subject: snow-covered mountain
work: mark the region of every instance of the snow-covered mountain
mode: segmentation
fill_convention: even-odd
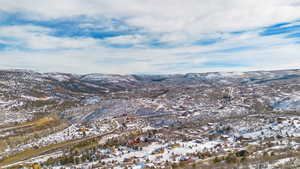
[[[15,165],[22,163],[32,163],[32,157],[36,157],[35,162],[42,163],[50,168],[54,166],[67,167],[61,157],[81,158],[87,156],[88,165],[94,165],[93,161],[101,161],[102,167],[136,167],[137,163],[128,163],[129,159],[138,160],[147,165],[159,165],[167,166],[170,161],[176,165],[188,161],[198,161],[205,157],[202,153],[207,153],[216,158],[220,155],[225,155],[229,152],[241,152],[250,146],[260,146],[257,151],[253,151],[252,161],[261,158],[262,150],[268,153],[270,144],[280,144],[283,148],[296,149],[300,144],[293,142],[294,136],[296,142],[300,132],[298,114],[300,110],[300,70],[261,71],[249,72],[220,72],[165,75],[133,75],[91,74],[83,75],[64,73],[42,73],[24,70],[0,70],[0,120],[0,166]],[[87,152],[83,157],[75,154],[72,150],[82,149]],[[83,165],[83,161],[69,162],[76,168],[83,168],[75,164],[79,163]],[[104,144],[106,148],[112,145],[118,145],[118,148],[103,149]],[[19,154],[22,158],[21,162],[16,160]],[[59,161],[47,161],[50,157]],[[28,155],[27,151],[32,151],[34,155]],[[91,143],[97,147],[90,147]]]

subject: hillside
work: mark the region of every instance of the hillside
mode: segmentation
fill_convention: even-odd
[[[94,167],[95,168],[124,167],[149,168],[161,167],[172,168],[213,167],[217,168],[242,166],[251,168],[259,165],[263,168],[287,166],[299,166],[300,122],[300,70],[257,71],[251,72],[220,72],[165,75],[127,75],[105,74],[88,74],[84,75],[61,73],[42,73],[24,70],[0,70],[0,118],[0,148],[0,167],[11,167],[39,165],[50,168]],[[265,159],[256,163],[257,159]]]

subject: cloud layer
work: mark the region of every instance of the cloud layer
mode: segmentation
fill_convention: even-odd
[[[300,0],[242,0],[214,0],[210,1],[198,0],[109,0],[13,0],[0,0],[0,68],[23,68],[41,71],[57,71],[77,73],[89,73],[93,72],[126,74],[133,73],[178,73],[216,71],[239,71],[273,69],[299,68],[300,58],[299,54],[300,48]]]

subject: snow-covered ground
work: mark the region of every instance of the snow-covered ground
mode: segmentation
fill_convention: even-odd
[[[278,98],[273,104],[273,108],[276,110],[300,110],[300,93],[294,93],[292,94],[286,94],[288,95],[283,98],[284,99]]]
[[[92,128],[88,129],[83,132],[81,131],[81,127],[78,125],[74,124],[63,130],[49,135],[33,141],[29,144],[22,145],[18,146],[16,150],[21,151],[22,151],[29,148],[36,147],[34,146],[40,147],[45,146],[50,144],[54,144],[71,140],[83,138],[83,137],[99,135],[103,133],[109,129],[107,126],[103,126],[103,128],[99,128],[99,129]]]
[[[116,161],[120,163],[122,163],[128,159],[132,158],[136,158],[140,159],[141,162],[154,164],[168,161],[170,162],[178,162],[184,158],[186,158],[188,153],[195,153],[206,152],[207,150],[212,148],[221,143],[217,141],[209,141],[201,143],[196,143],[195,141],[185,142],[178,141],[178,142],[161,143],[155,142],[151,144],[148,146],[144,147],[139,151],[131,149],[127,147],[120,147],[113,152],[110,158],[105,159],[102,161],[109,162]],[[178,146],[174,148],[171,147],[172,144],[178,144]],[[103,150],[102,153],[107,153],[107,150]],[[163,149],[163,152],[160,153],[158,151],[160,150]],[[175,157],[173,161],[173,157]],[[137,167],[139,166],[134,166]]]

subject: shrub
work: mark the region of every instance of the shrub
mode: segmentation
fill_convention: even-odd
[[[229,155],[225,157],[225,161],[228,163],[236,163],[238,161],[237,157],[233,154],[229,154]]]

